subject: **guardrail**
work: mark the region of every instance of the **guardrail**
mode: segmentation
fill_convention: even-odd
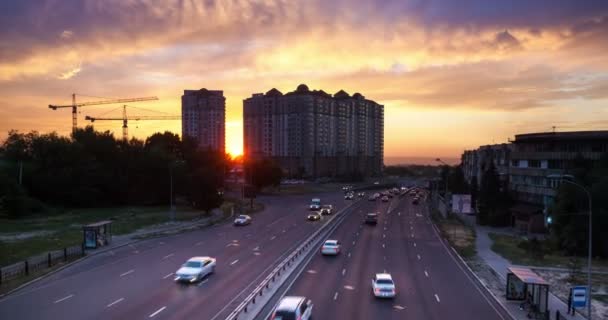
[[[250,306],[256,303],[256,299],[262,298],[265,290],[270,290],[270,285],[276,281],[281,275],[281,273],[287,272],[289,267],[297,261],[295,260],[303,255],[321,239],[320,235],[323,234],[323,235],[335,225],[335,221],[349,210],[351,209],[352,205],[336,213],[325,225],[318,229],[310,236],[288,256],[271,271],[269,275],[246,297],[242,303],[241,303],[228,315],[227,320],[238,320],[240,315],[248,313]]]
[[[51,251],[46,253],[28,258],[24,261],[3,267],[0,267],[0,285],[5,282],[22,277],[27,276],[31,274],[51,267],[61,262],[66,262],[75,256],[80,257],[85,255],[83,244],[78,246],[73,246],[64,248],[60,250]]]

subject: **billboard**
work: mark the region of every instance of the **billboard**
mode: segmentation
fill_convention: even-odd
[[[467,214],[473,214],[473,212],[471,208],[471,195],[465,194],[453,194],[452,197],[452,212],[454,213]]]

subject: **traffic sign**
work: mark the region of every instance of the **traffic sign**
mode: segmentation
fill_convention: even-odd
[[[577,286],[572,288],[572,301],[573,307],[578,308],[582,308],[586,306],[587,300],[587,290],[587,286]]]

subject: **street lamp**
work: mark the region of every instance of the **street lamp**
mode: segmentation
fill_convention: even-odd
[[[449,172],[449,165],[443,161],[439,158],[436,158],[436,162],[438,162],[448,167],[448,169],[446,172],[446,176],[445,191],[445,195],[444,195],[447,201],[448,192],[448,188]]]
[[[568,183],[577,187],[583,190],[586,194],[588,198],[589,213],[588,218],[588,261],[587,279],[588,291],[588,319],[591,320],[592,319],[591,306],[592,297],[591,292],[591,286],[592,288],[591,279],[592,253],[592,198],[591,194],[587,188],[580,184],[568,179],[574,179],[574,176],[571,175],[557,174],[547,176],[547,178],[552,179],[558,179],[562,182]]]

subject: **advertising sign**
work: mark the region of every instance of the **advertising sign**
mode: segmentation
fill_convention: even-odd
[[[471,214],[473,213],[471,209],[471,195],[465,194],[456,194],[452,195],[452,213],[467,214]]]

